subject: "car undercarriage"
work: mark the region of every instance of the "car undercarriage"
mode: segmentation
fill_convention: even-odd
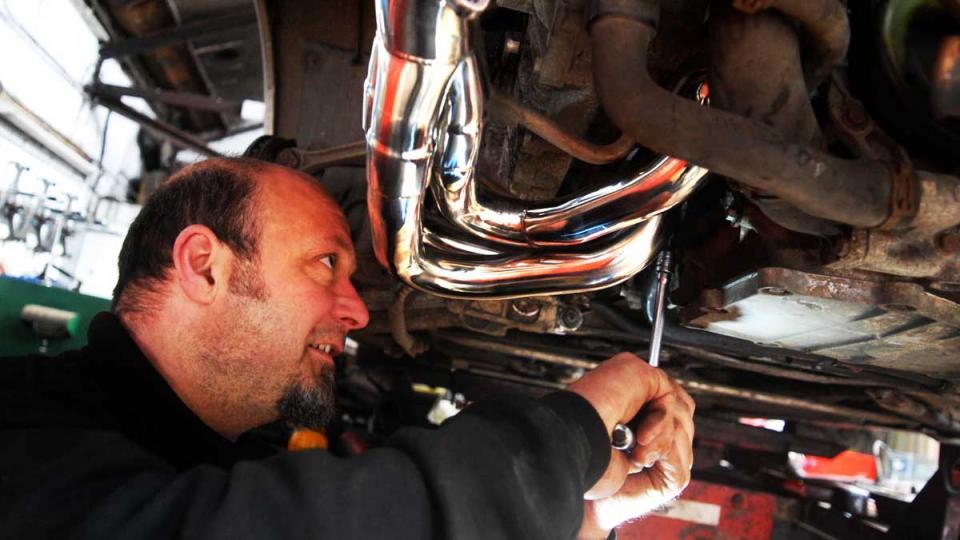
[[[729,463],[754,485],[782,480],[764,456],[870,447],[862,434],[878,428],[924,432],[950,448],[960,440],[960,144],[960,4],[953,0],[743,0],[607,1],[567,0],[299,1],[88,0],[88,7],[109,34],[100,56],[120,59],[138,89],[169,94],[148,96],[157,118],[141,118],[150,139],[215,156],[205,142],[240,129],[238,114],[222,102],[260,98],[266,103],[265,133],[248,153],[313,174],[336,196],[349,220],[359,259],[355,283],[371,312],[371,324],[353,337],[360,346],[339,365],[344,428],[361,430],[373,441],[401,425],[422,424],[439,396],[460,405],[504,390],[541,394],[564,386],[623,349],[647,358],[654,315],[659,253],[672,259],[660,364],[696,399],[698,438],[729,444],[727,452],[699,443],[695,470],[706,476],[733,476]],[[787,432],[761,435],[737,421],[744,417],[785,420]],[[117,90],[95,82],[88,88],[95,100],[124,114]],[[171,170],[174,160],[159,160],[146,168]]]

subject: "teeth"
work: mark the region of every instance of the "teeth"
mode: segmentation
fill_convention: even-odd
[[[332,346],[328,344],[315,344],[313,345],[309,345],[313,348],[321,352],[323,352],[328,354],[332,351]]]

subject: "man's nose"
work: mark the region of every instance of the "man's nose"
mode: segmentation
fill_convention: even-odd
[[[345,282],[340,288],[337,301],[337,307],[336,316],[346,330],[356,330],[366,327],[369,321],[369,311],[353,285],[349,280],[345,280]]]

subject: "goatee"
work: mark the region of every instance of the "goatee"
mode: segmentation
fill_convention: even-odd
[[[335,409],[334,380],[334,366],[324,365],[320,373],[314,380],[314,384],[308,387],[299,381],[290,384],[277,402],[277,407],[280,417],[294,427],[302,427],[312,429],[320,429],[325,427],[333,417]]]

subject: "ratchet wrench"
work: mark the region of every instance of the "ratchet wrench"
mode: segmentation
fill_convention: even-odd
[[[660,354],[662,346],[662,339],[664,324],[666,298],[669,292],[670,279],[673,272],[673,262],[671,253],[666,250],[659,252],[655,268],[657,281],[655,303],[652,315],[652,323],[653,327],[648,358],[649,366],[658,367]],[[635,436],[631,428],[624,424],[617,423],[614,428],[611,439],[612,447],[617,450],[629,452],[636,446]]]

